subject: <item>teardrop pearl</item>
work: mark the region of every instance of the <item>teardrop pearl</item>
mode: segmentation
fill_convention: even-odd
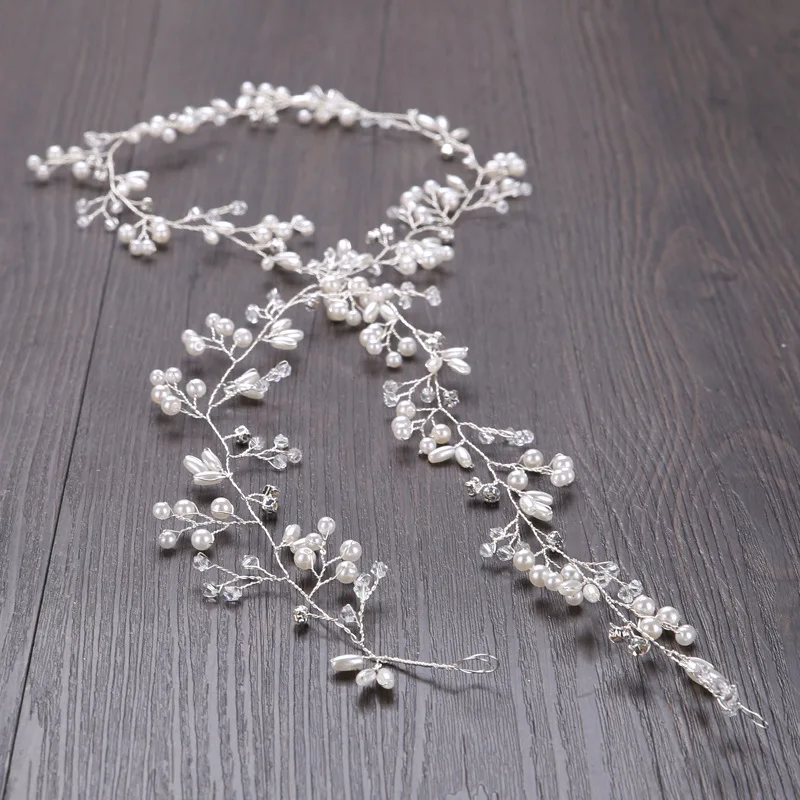
[[[451,446],[440,446],[428,453],[428,461],[432,464],[442,463],[452,458],[455,453],[455,448]]]

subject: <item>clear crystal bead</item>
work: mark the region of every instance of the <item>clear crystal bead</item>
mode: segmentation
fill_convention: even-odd
[[[264,437],[260,436],[253,436],[250,441],[251,449],[255,451],[259,451],[263,450],[266,446],[266,441]]]
[[[564,538],[560,531],[553,531],[545,536],[548,547],[560,550],[564,547]]]
[[[204,597],[208,599],[216,599],[219,594],[219,587],[212,583],[205,583],[202,588],[202,592]]]
[[[491,432],[485,429],[480,429],[478,435],[479,441],[483,444],[487,445],[492,444],[495,440],[495,435]]]
[[[252,324],[257,323],[260,317],[260,310],[258,306],[254,304],[251,304],[247,306],[245,313],[245,317],[248,322]]]
[[[369,594],[370,587],[372,582],[372,577],[367,573],[361,573],[356,579],[354,583],[354,591],[358,599],[363,602]]]
[[[468,494],[472,497],[476,496],[480,490],[482,485],[480,480],[476,477],[474,477],[465,482],[465,486],[467,489]]]
[[[509,443],[515,446],[524,447],[534,443],[534,435],[530,430],[524,429],[525,430],[515,431],[509,439]]]
[[[385,406],[389,408],[393,408],[397,406],[399,399],[396,394],[384,392],[383,397],[383,401]]]
[[[513,546],[509,545],[505,545],[497,550],[497,555],[500,560],[504,561],[508,561],[512,559],[515,554],[515,550]]]
[[[388,380],[383,383],[382,389],[384,393],[395,394],[398,392],[400,387],[397,381],[392,380]]]
[[[599,587],[604,588],[614,579],[617,577],[620,571],[619,565],[613,562],[607,561],[609,562],[602,562],[595,565],[597,571],[594,577],[594,581]]]
[[[231,202],[231,213],[234,215],[239,216],[243,215],[247,212],[248,208],[247,204],[244,201],[238,200]]]
[[[386,564],[379,561],[375,561],[372,565],[370,569],[371,574],[377,579],[381,579],[385,577],[388,572],[388,568]]]
[[[356,613],[351,604],[346,604],[341,610],[339,616],[340,621],[347,625],[351,625],[356,623],[358,618]]]
[[[494,527],[489,530],[489,534],[492,540],[496,541],[505,537],[505,530],[500,527]]]
[[[256,569],[260,567],[260,563],[258,557],[251,555],[246,555],[242,558],[241,565],[243,569]]]
[[[634,580],[629,583],[620,587],[617,597],[623,603],[628,604],[632,603],[635,598],[641,595],[643,590],[641,582],[637,580]]]
[[[289,461],[293,464],[299,464],[302,460],[302,451],[297,448],[290,448],[287,452],[287,457]]]
[[[212,564],[206,555],[202,553],[197,553],[193,558],[193,567],[197,570],[201,572],[206,571],[211,568]]]
[[[426,289],[424,293],[426,299],[431,306],[435,307],[440,305],[442,301],[441,296],[439,289],[435,286],[431,286]]]
[[[225,600],[229,602],[238,602],[241,598],[243,593],[241,587],[231,584],[223,586],[222,590],[222,594]]]
[[[650,650],[650,643],[642,637],[634,636],[630,638],[627,646],[628,652],[635,657],[640,657],[646,655]]]
[[[281,471],[286,469],[288,465],[288,459],[284,454],[280,453],[273,456],[270,461],[273,467],[278,470]]]
[[[494,555],[496,550],[496,546],[495,542],[487,542],[480,545],[479,552],[480,556],[485,559],[490,558]]]
[[[459,401],[459,396],[456,390],[443,390],[442,395],[443,403],[446,408],[452,408],[458,405]]]
[[[282,434],[278,434],[274,439],[273,443],[274,447],[280,450],[284,450],[288,448],[289,444],[289,440],[286,436]]]
[[[500,500],[500,493],[498,489],[495,485],[490,484],[484,486],[481,490],[481,497],[486,504],[497,504]]]

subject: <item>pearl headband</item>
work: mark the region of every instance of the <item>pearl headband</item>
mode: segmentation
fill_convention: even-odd
[[[194,568],[217,578],[202,585],[205,598],[238,602],[246,590],[268,583],[284,584],[301,598],[293,613],[294,624],[322,623],[336,628],[357,651],[332,658],[334,672],[355,672],[358,685],[392,688],[396,680],[390,664],[486,674],[498,666],[495,657],[481,652],[451,663],[424,662],[373,652],[366,637],[363,611],[388,569],[380,560],[363,572],[358,566],[363,547],[352,539],[330,552],[336,522],[324,516],[310,533],[291,523],[279,537],[268,523],[278,510],[278,489],[272,484],[254,492],[240,486],[235,473],[239,460],[255,458],[281,471],[303,458],[281,433],[271,443],[241,425],[226,433],[218,428],[214,411],[240,396],[259,400],[292,370],[284,360],[265,371],[252,365],[259,344],[294,351],[304,337],[288,314],[323,307],[329,320],[359,329],[359,340],[371,356],[382,356],[393,371],[420,355],[425,364],[416,378],[383,383],[384,405],[395,410],[390,429],[398,441],[415,440],[421,457],[433,465],[455,464],[461,471],[478,473],[464,482],[467,494],[485,506],[506,508],[502,523],[491,528],[478,550],[483,559],[496,558],[527,574],[531,584],[563,597],[569,606],[602,604],[611,616],[607,636],[637,658],[655,652],[669,659],[714,697],[724,714],[746,714],[758,727],[767,727],[764,718],[741,703],[737,687],[709,662],[678,649],[693,646],[698,633],[672,605],[660,606],[612,561],[583,562],[567,554],[563,534],[551,529],[553,495],[530,485],[533,478],[547,481],[558,490],[575,480],[573,459],[559,453],[547,460],[533,445],[531,431],[480,425],[455,416],[459,393],[446,385],[446,374],[470,375],[467,347],[447,345],[441,333],[421,330],[405,314],[414,303],[440,304],[441,296],[435,285],[420,291],[412,281],[377,283],[384,269],[407,277],[453,259],[454,225],[464,213],[488,208],[506,214],[511,199],[531,194],[524,160],[514,153],[497,153],[483,165],[477,160],[464,129],[413,110],[400,114],[367,111],[333,90],[326,92],[317,87],[297,96],[282,87],[247,82],[233,106],[221,99],[165,117],[158,116],[118,133],[86,133],[84,147],[49,147],[44,158],[32,154],[26,166],[44,183],[58,167],[69,166],[77,182],[92,181],[101,195],[77,201],[78,225],[85,229],[98,220],[136,257],[151,257],[179,230],[198,231],[211,246],[226,240],[257,254],[264,270],[281,269],[308,277],[307,286],[286,300],[273,288],[265,302],[247,306],[245,327],[215,313],[207,315],[204,333],[186,329],[181,338],[190,357],[217,351],[227,364],[215,387],[195,378],[185,382],[178,367],[151,372],[151,397],[168,416],[184,414],[206,425],[216,443],[198,456],[187,455],[183,462],[196,486],[225,486],[236,500],[220,497],[210,502],[207,513],[191,500],[155,503],[153,516],[171,526],[158,534],[160,547],[173,550],[186,537],[195,549]],[[384,222],[366,234],[371,252],[357,252],[347,239],[306,263],[287,245],[295,235],[312,236],[315,226],[300,214],[285,222],[269,214],[253,226],[240,226],[233,220],[248,210],[241,200],[208,211],[194,207],[177,221],[153,213],[153,200],[145,195],[150,174],[138,170],[117,174],[115,156],[120,147],[151,136],[169,143],[209,123],[219,126],[244,117],[257,126],[274,126],[284,110],[294,110],[299,124],[375,127],[413,132],[433,142],[445,160],[457,159],[466,170],[465,178],[453,174],[404,191]],[[253,526],[263,534],[269,560],[246,554],[235,572],[211,561],[206,554],[220,535],[237,526]],[[336,611],[326,610],[318,593],[332,581],[352,586],[356,602]],[[504,447],[513,449],[511,458],[494,455]],[[677,647],[661,640],[668,633]]]

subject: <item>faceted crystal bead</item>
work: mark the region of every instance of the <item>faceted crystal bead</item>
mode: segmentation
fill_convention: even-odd
[[[505,534],[505,529],[498,527],[494,527],[489,530],[489,534],[492,540],[496,541],[503,538]]]
[[[202,572],[206,571],[211,568],[212,565],[211,562],[205,554],[201,553],[197,553],[193,558],[193,567],[197,570]]]
[[[563,535],[558,531],[552,531],[545,537],[548,547],[559,550],[563,548],[564,544],[564,539]]]
[[[287,449],[289,445],[289,441],[287,437],[282,434],[277,434],[274,439],[273,444],[276,449],[283,450]]]
[[[426,289],[424,293],[427,300],[430,305],[435,307],[440,305],[442,301],[441,298],[441,294],[439,290],[436,286],[431,286]]]
[[[459,401],[459,396],[456,390],[443,390],[442,394],[443,404],[446,408],[452,408],[458,405]]]
[[[357,615],[351,604],[347,604],[340,610],[339,618],[341,622],[347,625],[351,625],[357,623]]]
[[[478,434],[479,441],[483,444],[487,445],[492,444],[495,440],[495,435],[491,432],[485,429],[481,429]]]
[[[717,696],[717,700],[723,711],[726,715],[731,716],[737,715],[741,706],[737,687],[732,684],[727,684],[720,692]]]
[[[469,495],[469,496],[473,497],[477,495],[480,490],[482,485],[479,479],[476,477],[465,482],[465,486]]]
[[[496,549],[496,544],[493,542],[482,543],[479,549],[480,556],[484,558],[488,558],[492,557],[495,553]]]
[[[238,602],[241,598],[243,593],[241,587],[230,584],[222,587],[222,594],[225,600],[229,602]]]
[[[256,569],[260,567],[260,563],[258,557],[251,555],[245,555],[242,559],[241,564],[242,568],[247,569]]]
[[[633,602],[635,598],[641,595],[643,590],[641,582],[637,580],[633,580],[628,584],[621,586],[618,592],[618,599],[625,604],[629,604]]]
[[[260,436],[255,436],[250,439],[251,450],[255,451],[259,451],[263,450],[266,446],[266,441],[264,437]]]
[[[363,602],[368,597],[372,579],[368,573],[361,573],[356,579],[354,585],[354,591],[358,599]]]
[[[372,565],[370,569],[371,574],[377,579],[381,579],[385,577],[388,572],[388,568],[386,564],[379,561],[375,561]]]
[[[515,446],[524,447],[533,443],[534,439],[534,435],[530,430],[524,429],[526,430],[514,431],[509,439],[509,443]]]
[[[271,459],[271,463],[274,468],[280,471],[282,471],[286,469],[288,465],[288,459],[284,454],[280,453],[275,455]]]
[[[504,561],[508,561],[512,559],[515,554],[515,550],[513,546],[507,545],[502,547],[497,550],[497,555],[500,560]]]
[[[247,308],[245,312],[245,316],[246,320],[252,324],[258,323],[259,318],[259,312],[260,310],[258,306],[254,304],[250,304]]]
[[[216,599],[219,594],[219,587],[214,584],[210,583],[205,583],[202,588],[203,596],[208,599]]]
[[[484,502],[488,504],[495,504],[499,502],[500,498],[500,493],[497,486],[491,484],[484,486],[481,490],[481,496]]]
[[[287,457],[289,461],[293,464],[299,464],[302,460],[302,451],[297,448],[290,448],[287,452]]]
[[[597,571],[594,578],[595,583],[602,588],[605,588],[610,582],[610,581],[618,576],[620,569],[616,563],[608,561],[596,564],[595,567]]]

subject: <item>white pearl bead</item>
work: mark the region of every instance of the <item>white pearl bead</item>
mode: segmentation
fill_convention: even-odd
[[[176,532],[170,530],[166,530],[159,533],[158,538],[158,543],[162,549],[168,550],[169,549],[173,549],[176,545],[179,537]]]
[[[531,584],[538,587],[544,587],[547,579],[552,572],[543,564],[537,564],[528,572],[528,577]]]
[[[168,503],[162,501],[154,504],[152,511],[154,517],[159,520],[164,520],[170,517],[172,513],[172,509]]]
[[[234,333],[235,327],[233,321],[227,318],[220,318],[214,326],[216,331],[223,336],[230,336]]]
[[[535,556],[530,549],[524,549],[518,551],[514,554],[512,563],[515,569],[522,572],[526,572],[532,569],[536,562]]]
[[[696,639],[697,633],[696,629],[692,625],[684,624],[677,629],[675,633],[675,639],[676,643],[682,646],[688,646],[694,643]]]
[[[320,550],[324,544],[324,540],[320,533],[315,532],[311,532],[304,538],[304,546],[314,551]]]
[[[592,583],[589,583],[583,586],[583,595],[586,600],[591,603],[597,603],[601,598],[601,591],[599,587]]]
[[[251,331],[245,328],[237,328],[233,334],[233,342],[237,347],[246,348],[252,344],[253,340],[253,335]]]
[[[200,551],[208,550],[214,544],[214,535],[209,530],[202,528],[198,528],[191,534],[191,543],[194,548]]]
[[[473,459],[471,453],[465,446],[462,445],[455,448],[455,457],[458,464],[465,469],[471,469],[473,465]]]
[[[169,367],[165,372],[165,378],[168,383],[177,384],[182,380],[182,374],[181,370],[176,367]]]
[[[362,323],[362,317],[360,311],[356,309],[350,309],[347,313],[345,320],[347,325],[352,327],[356,327]]]
[[[369,668],[361,671],[357,674],[355,679],[358,686],[366,688],[372,686],[376,681],[377,674],[375,668]]]
[[[545,583],[545,587],[550,591],[557,592],[560,588],[563,582],[563,580],[560,574],[555,572],[550,572],[547,577]]]
[[[526,469],[536,469],[542,466],[544,462],[544,458],[541,452],[536,449],[530,449],[525,451],[520,458],[520,464]]]
[[[205,383],[200,379],[192,379],[186,383],[186,392],[189,397],[194,398],[201,398],[206,394],[207,388]]]
[[[331,666],[335,672],[346,672],[359,670],[363,669],[364,663],[364,657],[357,655],[348,654],[334,657],[330,659]]]
[[[377,671],[376,678],[378,685],[385,689],[392,689],[395,685],[395,675],[394,671],[386,667],[382,667]]]
[[[205,351],[206,347],[205,343],[201,338],[196,338],[185,342],[185,348],[188,354],[192,356],[199,356]]]
[[[583,576],[580,571],[577,567],[572,564],[568,563],[560,570],[561,576],[566,580],[570,580],[579,579]]]
[[[640,595],[633,602],[631,607],[633,611],[637,616],[642,618],[654,616],[657,608],[654,600],[648,596],[644,595]]]
[[[581,591],[570,593],[564,596],[567,604],[571,606],[577,606],[581,604],[584,598],[584,597]]]
[[[422,455],[427,455],[436,449],[436,442],[432,438],[428,437],[423,437],[419,443],[419,453]]]
[[[680,613],[673,607],[669,606],[665,606],[660,609],[656,615],[657,619],[666,627],[675,628],[680,624],[681,618]]]
[[[154,386],[162,384],[165,382],[166,378],[164,371],[159,369],[154,369],[150,374],[149,379],[152,385]]]
[[[26,165],[29,170],[34,172],[40,167],[42,163],[42,158],[38,155],[32,154],[27,157],[26,161]]]
[[[411,438],[413,431],[413,424],[406,416],[397,416],[392,421],[391,426],[393,434],[398,440],[405,441]]]
[[[445,424],[441,423],[434,425],[431,431],[431,438],[438,444],[446,444],[451,439],[452,433],[450,427]]]
[[[411,400],[403,400],[397,403],[396,410],[396,416],[403,416],[409,419],[413,419],[416,414],[416,406]]]
[[[153,224],[151,231],[151,236],[154,242],[158,244],[167,244],[171,237],[171,228],[164,222]]]
[[[142,241],[138,239],[135,239],[130,242],[128,246],[129,252],[133,257],[139,257],[144,254],[144,250]]]
[[[300,570],[311,570],[314,566],[316,557],[314,551],[309,548],[302,547],[294,553],[294,563]]]
[[[77,161],[72,166],[72,173],[75,179],[79,181],[85,181],[91,176],[91,169],[85,161]]]
[[[572,470],[574,467],[573,460],[569,457],[559,453],[552,458],[550,466],[554,471],[565,470]]]
[[[58,145],[52,145],[47,148],[46,153],[48,159],[57,159],[63,156],[64,152],[62,147]]]
[[[349,310],[347,302],[340,300],[331,300],[326,305],[326,313],[328,318],[332,321],[344,321],[346,318]]]
[[[226,519],[233,513],[234,509],[232,503],[226,498],[219,497],[213,500],[210,506],[211,515],[217,519]]]
[[[337,564],[335,572],[335,576],[338,581],[344,584],[352,584],[357,577],[360,571],[356,564],[350,561],[343,561]]]
[[[317,523],[317,529],[322,536],[327,537],[333,534],[336,528],[336,524],[335,520],[328,516],[322,516]]]
[[[340,547],[340,556],[344,561],[353,562],[357,561],[362,556],[362,548],[359,542],[352,540],[345,540]]]
[[[638,623],[638,627],[641,632],[653,639],[657,639],[663,634],[663,628],[657,619],[652,616],[647,616],[640,619]]]
[[[160,405],[166,398],[170,396],[170,391],[168,387],[164,385],[155,385],[151,390],[151,397],[152,401]]]
[[[404,337],[399,340],[397,344],[398,351],[404,358],[412,357],[417,352],[417,343],[412,337]]]
[[[528,476],[526,472],[522,470],[514,469],[508,475],[506,481],[509,487],[516,490],[521,491],[526,490],[528,483]]]
[[[402,366],[402,357],[399,352],[394,351],[390,351],[386,354],[385,361],[388,368],[396,369]]]
[[[186,499],[181,499],[174,504],[173,509],[174,514],[179,517],[186,517],[196,513],[197,509],[193,501]]]
[[[205,319],[205,324],[208,328],[213,330],[220,319],[220,315],[214,312],[210,312]]]
[[[375,340],[370,340],[365,348],[370,355],[378,355],[383,351],[383,346],[380,342]]]
[[[453,457],[455,453],[455,448],[451,446],[438,446],[427,455],[429,463],[433,464],[444,463]]]
[[[574,482],[575,476],[574,471],[570,470],[561,470],[550,474],[550,481],[553,486],[560,488],[569,485]]]
[[[160,403],[163,413],[169,416],[174,416],[181,412],[181,401],[176,397],[172,396],[168,396]]]
[[[285,527],[282,539],[282,544],[290,544],[301,538],[302,534],[300,526],[296,524],[290,524]]]

